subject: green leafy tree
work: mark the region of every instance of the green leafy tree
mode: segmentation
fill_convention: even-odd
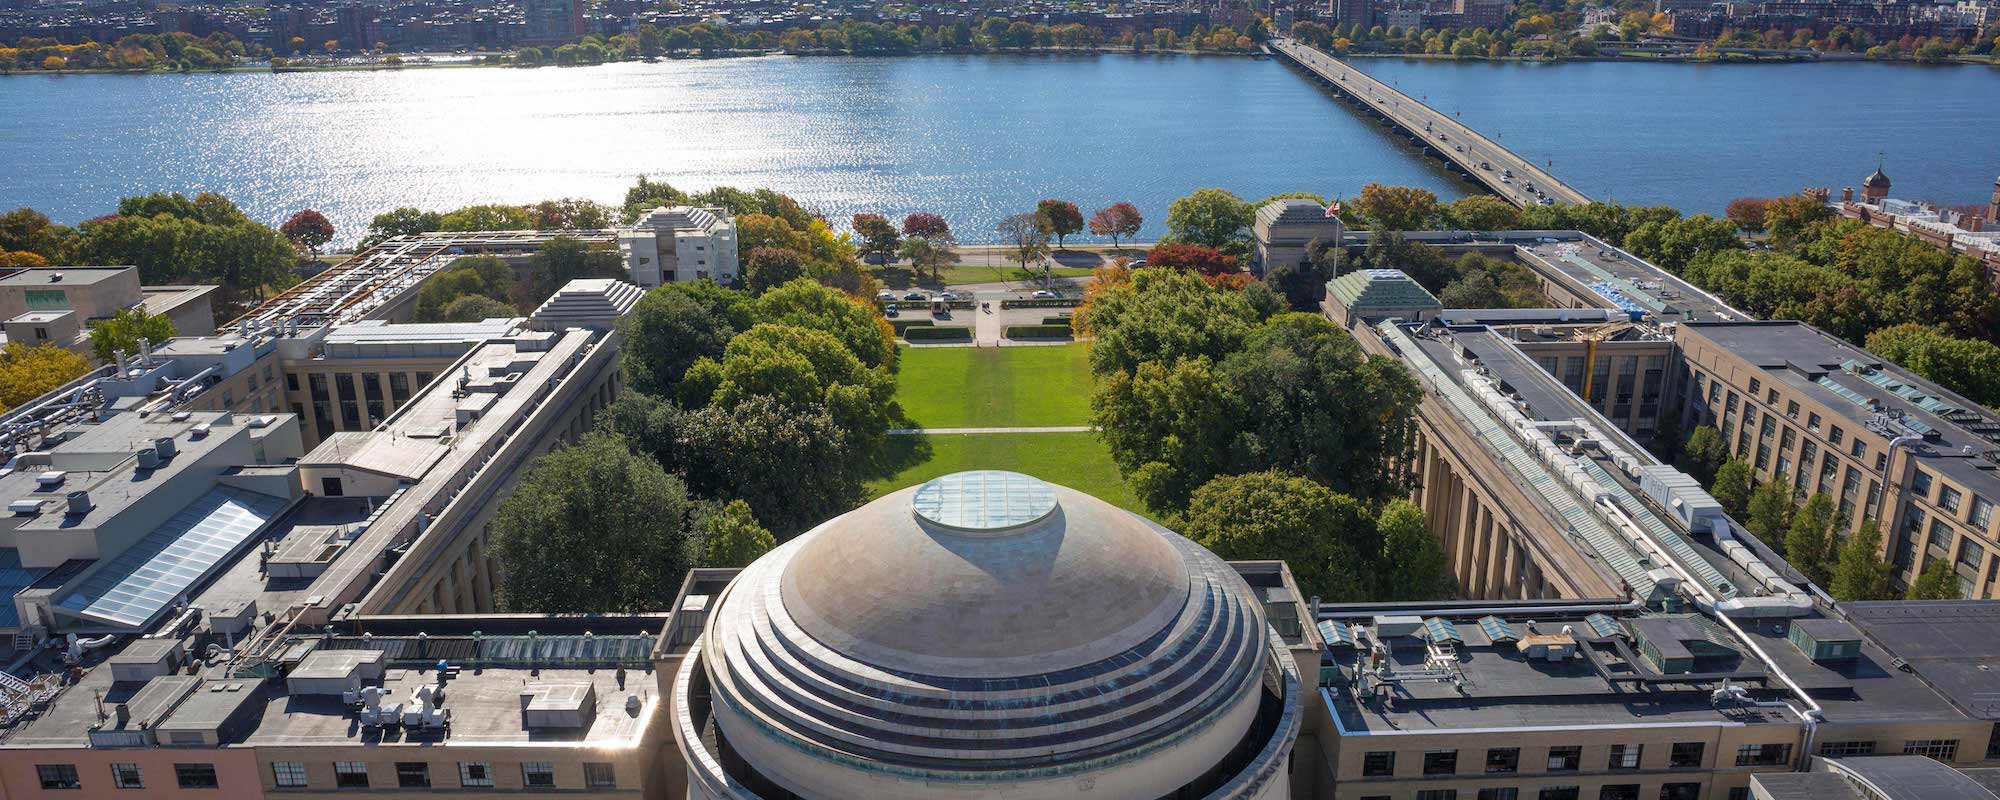
[[[473,323],[488,319],[512,319],[520,316],[514,307],[504,302],[477,295],[468,295],[456,299],[446,305],[439,316],[438,321],[456,323]]]
[[[1983,405],[2000,407],[2000,347],[1988,341],[1951,337],[1927,326],[1907,323],[1873,331],[1866,337],[1866,349]]]
[[[676,391],[683,405],[691,407],[710,405],[728,408],[756,397],[768,397],[787,408],[803,411],[823,408],[846,433],[869,465],[884,454],[888,422],[902,414],[893,399],[894,381],[886,367],[869,367],[833,336],[823,331],[790,325],[761,323],[730,340],[721,359],[703,358],[692,364]]]
[[[1003,219],[995,229],[1002,236],[1001,243],[1007,248],[1008,258],[1019,264],[1023,270],[1047,257],[1050,251],[1049,243],[1052,231],[1046,218],[1033,214],[1018,214]]]
[[[173,324],[165,315],[150,314],[142,309],[124,309],[115,313],[113,317],[91,323],[90,334],[93,353],[100,363],[112,363],[117,350],[133,356],[138,353],[141,340],[153,345],[164,343],[176,334]]]
[[[785,540],[856,506],[865,498],[864,483],[869,474],[868,454],[857,452],[856,441],[823,407],[791,408],[770,397],[753,397],[735,406],[710,406],[689,410],[635,391],[622,395],[602,416],[600,424],[625,437],[669,471],[687,481],[691,490],[702,496],[747,503],[758,523]]]
[[[1884,599],[1888,594],[1887,569],[1880,556],[1881,533],[1875,522],[1871,520],[1849,537],[1841,549],[1828,592],[1839,602],[1847,602]]]
[[[903,240],[898,254],[911,265],[914,275],[920,280],[927,272],[933,281],[943,282],[943,271],[958,260],[949,238],[933,239],[918,237],[910,237]]]
[[[459,258],[443,270],[423,282],[419,289],[412,317],[417,322],[444,321],[446,308],[461,298],[479,296],[501,303],[507,300],[514,283],[512,267],[499,257],[482,255]]]
[[[696,531],[704,543],[701,564],[706,567],[745,567],[776,546],[776,541],[770,532],[761,526],[751,513],[749,505],[741,500],[733,500],[708,510],[697,518]]]
[[[1635,255],[1649,260],[1676,274],[1683,272],[1696,257],[1706,253],[1741,250],[1744,246],[1737,233],[1736,223],[1726,219],[1717,219],[1705,214],[1665,221],[1647,222],[1627,235],[1623,246]]]
[[[1492,231],[1518,229],[1521,222],[1521,212],[1510,203],[1496,196],[1486,195],[1470,195],[1450,203],[1445,210],[1445,215],[1453,227],[1463,230]]]
[[[537,306],[572,280],[596,278],[624,278],[624,266],[617,249],[607,244],[586,242],[567,236],[558,236],[548,240],[527,261],[527,280],[516,282],[513,300],[524,309]]]
[[[1828,495],[1814,493],[1793,517],[1783,542],[1783,552],[1787,561],[1817,582],[1824,583],[1831,577],[1831,535],[1839,518],[1833,501]]]
[[[552,200],[545,200],[526,208],[532,219],[532,227],[537,230],[598,230],[612,227],[616,210],[601,204],[581,197]]]
[[[1426,526],[1423,511],[1410,501],[1398,499],[1385,505],[1377,519],[1382,551],[1379,590],[1371,600],[1392,601],[1422,601],[1449,596],[1453,589],[1447,557],[1437,539]]]
[[[366,234],[357,245],[358,251],[367,249],[397,236],[415,235],[443,229],[443,214],[408,207],[403,207],[376,215],[370,222]]]
[[[45,215],[31,208],[24,207],[0,215],[0,251],[28,252],[41,256],[46,261],[56,261],[69,241],[76,233],[66,226],[56,225]]]
[[[810,281],[798,280],[763,293],[750,303],[751,312],[758,321],[803,327],[824,332],[832,336],[867,367],[894,368],[897,354],[894,331],[873,303]]]
[[[1715,472],[1715,477],[1710,486],[1710,492],[1732,518],[1743,519],[1748,512],[1753,490],[1753,474],[1748,465],[1740,461],[1732,459],[1722,464]]]
[[[83,375],[92,368],[84,356],[54,344],[33,346],[16,342],[0,347],[0,412],[15,408],[58,388]]]
[[[784,284],[808,276],[810,265],[806,256],[798,251],[779,247],[758,247],[750,251],[744,263],[745,280],[751,293],[757,295]]]
[[[1717,470],[1729,459],[1728,445],[1715,427],[1707,425],[1698,425],[1690,434],[1676,461],[1676,465],[1704,485],[1714,485]]]
[[[1782,548],[1784,535],[1791,525],[1793,515],[1796,509],[1793,491],[1787,482],[1778,480],[1759,485],[1753,491],[1748,503],[1748,518],[1745,526],[1775,549]]]
[[[1167,225],[1171,237],[1184,242],[1218,248],[1223,248],[1240,241],[1240,233],[1253,222],[1254,210],[1233,193],[1219,188],[1203,188],[1172,202],[1168,208]]]
[[[619,437],[593,432],[574,445],[536,458],[500,505],[493,520],[493,550],[505,578],[499,588],[499,606],[507,611],[547,613],[633,613],[657,608],[660,598],[674,596],[688,568],[697,562],[701,546],[690,526],[692,505],[684,485],[652,461],[633,454]]]
[[[158,194],[121,199],[118,213],[80,223],[64,256],[70,263],[135,265],[144,284],[212,283],[223,287],[224,299],[219,315],[226,317],[239,304],[268,285],[289,282],[298,255],[293,245],[275,230],[249,220],[232,202],[210,192],[190,198],[177,194]]]
[[[673,282],[647,292],[619,324],[625,338],[620,348],[621,365],[631,390],[656,395],[670,395],[688,369],[699,359],[720,357],[730,340],[753,324],[754,317],[746,294],[721,287],[712,281]]]
[[[641,174],[634,185],[628,189],[624,197],[623,208],[623,222],[630,223],[636,221],[639,216],[658,207],[666,206],[685,205],[689,199],[687,194],[663,181],[656,182]]]
[[[1239,348],[1255,320],[1255,312],[1240,292],[1213,286],[1193,273],[1179,270],[1145,268],[1134,272],[1130,281],[1096,295],[1077,315],[1095,338],[1090,353],[1094,372],[1101,376],[1120,371],[1132,371],[1140,362],[1155,361],[1169,363],[1180,359],[1205,357],[1214,362]]]
[[[1334,603],[1371,600],[1368,574],[1355,567],[1372,562],[1381,548],[1375,521],[1361,503],[1310,481],[1278,470],[1215,478],[1194,491],[1182,528],[1184,534],[1226,560],[1278,559],[1286,561],[1303,591]]]
[[[1359,213],[1368,220],[1370,229],[1377,232],[1425,230],[1430,229],[1434,220],[1440,217],[1441,210],[1437,196],[1430,191],[1414,187],[1390,186],[1378,183],[1370,183],[1364,186],[1357,201]]]
[[[455,232],[521,230],[535,230],[535,217],[526,207],[503,204],[483,204],[464,207],[443,215],[439,230]]]
[[[880,256],[880,263],[886,266],[893,260],[900,244],[900,233],[896,226],[880,214],[860,213],[852,216],[852,228],[861,241],[860,249],[864,255]]]
[[[1062,247],[1066,236],[1081,232],[1084,228],[1085,220],[1079,208],[1074,203],[1057,199],[1044,199],[1038,203],[1036,214],[1046,220],[1048,228],[1056,240],[1058,250]]]
[[[1958,580],[1949,562],[1941,559],[1930,562],[1924,567],[1915,581],[1910,584],[1906,596],[1907,600],[1956,600],[1961,599]]]

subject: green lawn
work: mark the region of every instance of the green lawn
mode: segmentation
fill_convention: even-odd
[[[1091,383],[1087,344],[1078,343],[1061,346],[999,347],[904,348],[900,355],[896,397],[912,427],[937,428],[972,427],[1067,426],[1090,424],[1089,394]]]
[[[889,437],[899,450],[899,462],[906,465],[891,477],[868,483],[870,499],[944,475],[965,470],[993,469],[1019,472],[1081,491],[1137,513],[1147,513],[1117,469],[1105,445],[1092,432],[1066,433],[928,435]]]

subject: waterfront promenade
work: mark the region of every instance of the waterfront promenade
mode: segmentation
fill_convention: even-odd
[[[1540,204],[1544,197],[1555,203],[1581,205],[1591,199],[1546,171],[1444,113],[1440,112],[1327,54],[1290,39],[1276,39],[1270,45],[1273,52],[1316,75],[1323,83],[1421,143],[1427,154],[1443,158],[1469,178],[1519,207]]]

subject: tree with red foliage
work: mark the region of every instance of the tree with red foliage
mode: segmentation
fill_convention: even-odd
[[[935,244],[945,242],[955,242],[955,238],[946,220],[939,215],[925,212],[918,212],[907,215],[902,224],[902,236],[925,239]]]
[[[1760,233],[1766,228],[1766,210],[1771,200],[1764,198],[1738,198],[1727,205],[1725,215],[1742,230],[1749,233]]]
[[[280,226],[280,232],[297,246],[305,248],[311,256],[316,257],[318,248],[330,242],[335,232],[334,226],[318,211],[308,208],[298,212]]]
[[[880,255],[885,266],[891,263],[901,242],[897,227],[880,214],[866,213],[859,213],[852,216],[852,226],[855,233],[861,240],[861,251],[865,254],[871,253]]]
[[[1050,232],[1056,237],[1058,250],[1062,247],[1064,236],[1081,232],[1084,227],[1084,219],[1079,208],[1072,202],[1054,199],[1044,199],[1038,204],[1036,213],[1046,219]]]
[[[1137,236],[1143,225],[1143,218],[1135,206],[1128,202],[1119,202],[1094,213],[1088,223],[1090,232],[1094,235],[1110,237],[1113,241],[1114,248],[1118,248],[1120,238]]]
[[[1191,244],[1171,243],[1156,246],[1147,254],[1147,267],[1170,267],[1195,271],[1206,277],[1214,277],[1241,272],[1238,260],[1233,256],[1224,254],[1215,248]]]

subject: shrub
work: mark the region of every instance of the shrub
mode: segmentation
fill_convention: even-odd
[[[1075,308],[1083,301],[1077,298],[1008,298],[1001,301],[1001,309],[1022,308]]]
[[[1047,316],[1042,319],[1040,324],[1045,325],[1054,325],[1071,326],[1073,318],[1071,315],[1058,315],[1056,316]]]
[[[915,327],[933,326],[935,324],[933,320],[925,318],[915,318],[903,319],[899,318],[888,320],[898,335],[904,334],[908,328]]]
[[[1022,325],[1008,326],[1005,330],[1006,337],[1017,339],[1037,339],[1072,338],[1074,334],[1070,325],[1044,324],[1042,325]]]
[[[904,333],[904,338],[912,342],[923,341],[969,341],[973,339],[973,334],[971,328],[964,326],[946,326],[924,325],[910,327]]]

